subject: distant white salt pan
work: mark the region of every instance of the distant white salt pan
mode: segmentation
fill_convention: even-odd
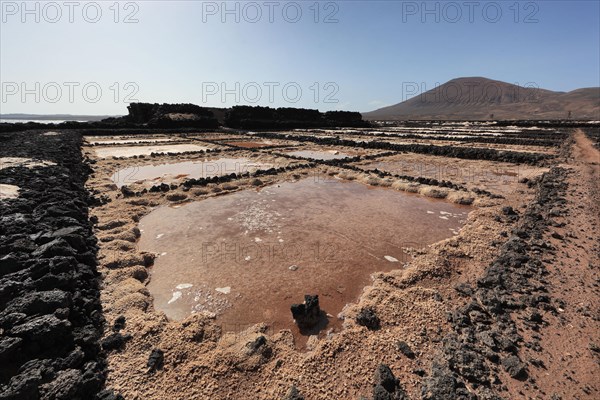
[[[220,287],[215,289],[216,291],[225,294],[229,294],[231,291],[231,287]]]
[[[398,262],[398,259],[395,258],[391,256],[387,255],[383,257],[385,258],[385,259],[390,262]]]

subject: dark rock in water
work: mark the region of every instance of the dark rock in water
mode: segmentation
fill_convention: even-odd
[[[381,363],[376,371],[374,377],[375,383],[373,389],[373,400],[403,400],[408,399],[398,380],[394,375],[389,367],[389,366]]]
[[[162,369],[164,362],[164,352],[160,349],[156,348],[154,349],[153,349],[149,357],[147,364],[150,373],[151,372],[157,370]]]
[[[309,329],[317,325],[321,316],[321,311],[319,305],[318,295],[310,296],[312,295],[305,295],[305,302],[302,304],[294,304],[291,306],[291,310],[293,317],[297,324],[301,328],[305,328]]]
[[[296,387],[297,386],[292,385],[286,395],[283,399],[284,400],[304,400],[304,397],[301,395]]]
[[[113,328],[112,328],[114,332],[118,332],[123,329],[124,329],[126,321],[126,317],[121,315],[115,319],[113,326]]]
[[[402,341],[398,341],[396,345],[397,345],[398,350],[407,357],[411,359],[415,358],[415,354],[408,344],[406,342]]]
[[[102,340],[101,344],[103,349],[108,351],[115,350],[121,350],[125,346],[126,342],[131,339],[131,335],[127,334],[128,335],[123,335],[120,333],[114,333]]]
[[[359,325],[364,326],[371,330],[378,330],[380,327],[380,321],[373,308],[369,307],[365,307],[361,309],[356,318],[356,321]]]
[[[523,380],[527,378],[527,372],[525,364],[521,362],[517,356],[512,355],[502,360],[502,364],[506,372],[514,379]]]

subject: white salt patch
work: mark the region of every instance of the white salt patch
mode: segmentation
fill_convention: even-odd
[[[45,166],[56,165],[56,163],[49,161],[40,160],[36,160],[28,158],[14,157],[2,157],[0,160],[0,170],[7,168],[13,167],[17,167],[22,166],[22,167],[31,168],[39,166]]]
[[[439,216],[440,219],[448,220],[448,217],[444,216]]]
[[[18,197],[20,188],[18,186],[5,184],[0,184],[0,200],[7,199],[13,199]]]
[[[260,237],[255,237],[255,242],[262,242],[262,239],[258,238]]]
[[[434,212],[433,211],[429,211],[428,209],[427,214],[434,214]]]
[[[176,286],[176,289],[180,290],[187,289],[193,287],[193,284],[185,283],[184,283]]]
[[[248,261],[252,258],[250,256],[246,256],[245,259],[247,261]]]
[[[159,255],[163,256],[167,255],[167,252],[164,252]]]
[[[215,290],[218,292],[225,294],[229,294],[231,291],[231,287],[224,287],[220,288],[216,288]]]
[[[280,238],[278,241],[281,243],[285,242],[284,241],[284,240]]]
[[[164,234],[158,234],[156,237],[156,239],[160,239]]]
[[[174,292],[173,292],[172,298],[168,301],[168,304],[170,304],[178,300],[182,297],[182,292],[178,291]]]
[[[384,256],[385,259],[390,262],[398,262],[398,259],[394,258],[394,257],[386,255],[387,256]]]

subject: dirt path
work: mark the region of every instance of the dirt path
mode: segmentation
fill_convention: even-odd
[[[548,325],[539,331],[541,348],[530,348],[525,351],[526,357],[541,361],[540,367],[531,371],[532,381],[510,388],[514,396],[525,395],[530,398],[573,399],[600,399],[600,355],[597,350],[600,343],[600,309],[598,300],[600,292],[599,286],[600,280],[600,152],[594,147],[592,141],[579,129],[574,134],[574,142],[570,159],[567,167],[571,169],[565,205],[570,214],[557,219],[557,223],[548,233],[548,242],[556,248],[555,255],[545,261],[549,272],[548,285],[549,294],[559,306],[557,315],[547,314],[543,316]]]

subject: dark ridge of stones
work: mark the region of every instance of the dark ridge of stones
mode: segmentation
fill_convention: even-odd
[[[364,141],[360,142],[354,140],[344,139],[337,137],[320,137],[316,136],[285,133],[269,132],[260,132],[255,136],[271,139],[285,139],[331,146],[358,147],[366,149],[386,150],[400,152],[407,152],[457,158],[496,161],[537,165],[543,163],[556,157],[543,153],[535,153],[499,150],[488,148],[476,148],[453,146],[436,146],[425,144],[400,144],[375,140],[367,142]]]
[[[422,382],[422,399],[434,400],[483,398],[488,399],[501,399],[502,382],[498,375],[500,370],[505,371],[512,379],[527,380],[529,364],[538,369],[539,362],[520,359],[518,350],[524,345],[536,351],[542,350],[535,337],[526,344],[517,329],[516,320],[521,320],[523,328],[537,331],[544,322],[541,311],[552,311],[553,307],[544,285],[544,277],[547,273],[542,257],[553,251],[553,247],[544,242],[543,235],[553,223],[552,217],[558,215],[565,206],[564,196],[567,173],[565,169],[555,167],[535,181],[537,190],[535,199],[520,216],[513,208],[505,207],[501,213],[518,221],[500,250],[500,255],[491,263],[478,280],[475,288],[463,284],[454,287],[460,294],[471,301],[447,314],[454,331],[443,339],[442,354],[433,365],[431,373]]]
[[[19,157],[50,161],[57,165],[30,168],[13,167],[0,170],[0,184],[17,184],[21,189],[18,198],[1,200],[0,209],[0,328],[2,332],[0,340],[0,399],[94,399],[104,386],[106,363],[100,344],[104,323],[99,294],[96,253],[97,248],[87,207],[97,201],[86,190],[84,185],[91,168],[82,160],[81,149],[82,138],[77,132],[64,132],[55,136],[42,135],[43,131],[27,131],[16,133],[0,133],[0,157]]]
[[[380,321],[373,308],[369,307],[363,307],[359,312],[356,317],[356,322],[360,325],[365,327],[370,330],[379,330],[381,325]]]

